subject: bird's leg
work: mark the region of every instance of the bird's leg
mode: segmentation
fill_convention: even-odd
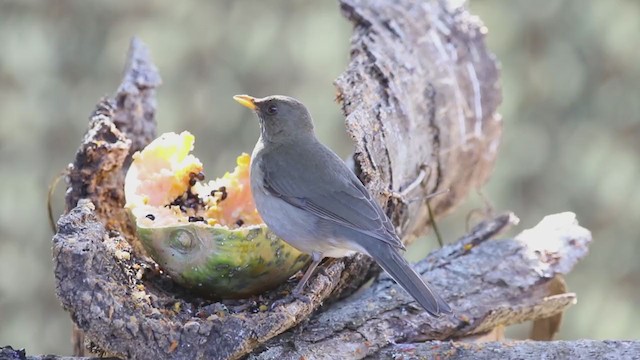
[[[314,252],[312,255],[312,263],[310,264],[302,278],[293,291],[293,296],[298,296],[302,295],[302,293],[306,284],[324,257],[319,253]]]
[[[299,300],[308,304],[311,300],[305,295],[303,295],[303,291],[306,284],[324,257],[319,253],[312,253],[312,263],[310,264],[302,278],[293,290],[291,294],[284,297],[273,302],[270,309],[274,309],[277,307],[291,302],[294,300]]]

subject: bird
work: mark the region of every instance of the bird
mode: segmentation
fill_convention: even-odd
[[[292,97],[277,95],[258,98],[247,95],[235,95],[233,100],[256,112],[260,126],[260,135],[252,153],[250,167],[250,183],[252,195],[258,212],[267,226],[279,237],[297,249],[311,255],[312,262],[293,291],[293,295],[302,295],[305,285],[324,257],[337,258],[347,256],[357,252],[366,254],[372,258],[433,317],[452,313],[450,306],[415,272],[401,253],[405,249],[389,218],[362,183],[339,156],[317,139],[312,118],[304,104]]]

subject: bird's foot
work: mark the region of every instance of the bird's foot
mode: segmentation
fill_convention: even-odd
[[[294,292],[281,298],[275,301],[271,304],[270,309],[273,310],[278,307],[282,305],[285,305],[297,300],[302,302],[305,303],[311,303],[311,299],[307,296],[303,294]]]

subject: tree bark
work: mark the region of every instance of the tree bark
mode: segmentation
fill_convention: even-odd
[[[411,343],[391,345],[366,358],[368,359],[476,359],[480,360],[509,359],[533,360],[544,359],[592,359],[605,360],[636,359],[640,358],[640,341],[622,341],[610,340],[606,341],[584,340],[576,341],[563,341],[541,342],[528,341],[502,342],[490,342],[479,344],[435,341],[429,341],[421,343]],[[73,357],[49,355],[35,356],[27,356],[19,350],[0,348],[0,355],[6,355],[8,359],[45,360],[109,360],[114,358],[82,357]],[[287,357],[281,357],[280,360],[287,360]],[[291,358],[297,360],[301,358]]]
[[[469,192],[483,186],[493,169],[502,129],[502,121],[496,110],[501,101],[498,68],[495,58],[487,49],[484,41],[485,27],[463,8],[449,9],[444,1],[378,0],[340,0],[342,12],[355,25],[351,43],[351,61],[347,69],[336,81],[343,110],[346,116],[347,131],[355,143],[355,162],[361,179],[374,194],[381,194],[381,200],[387,203],[388,212],[405,237],[424,234],[429,223],[426,201],[404,202],[389,196],[389,191],[404,192],[423,170],[426,176],[411,192],[411,198],[425,199],[429,194],[449,189],[448,194],[432,198],[430,203],[436,214],[441,216],[452,210]]]
[[[60,219],[53,243],[57,295],[77,325],[89,338],[92,346],[112,355],[144,359],[185,358],[227,359],[251,355],[258,358],[304,356],[311,359],[323,354],[351,357],[381,354],[394,343],[456,338],[485,333],[499,326],[558,315],[575,301],[575,295],[564,291],[549,297],[552,285],[586,253],[590,235],[568,214],[558,215],[537,230],[510,240],[487,240],[512,223],[514,216],[505,215],[478,226],[469,236],[432,254],[416,266],[454,308],[455,316],[432,320],[385,275],[356,297],[340,300],[356,291],[378,270],[364,254],[325,262],[306,288],[310,302],[297,301],[263,312],[259,305],[272,303],[283,289],[290,289],[292,284],[283,284],[279,289],[244,300],[216,301],[198,298],[173,283],[138,247],[135,234],[124,210],[123,178],[131,153],[144,147],[155,135],[155,90],[161,80],[142,42],[133,39],[124,78],[114,98],[100,101],[69,172],[67,199],[68,213]],[[349,136],[355,141],[354,168],[365,185],[381,200],[405,242],[426,231],[429,223],[426,196],[446,188],[449,192],[430,201],[437,217],[451,211],[468,193],[482,185],[491,173],[501,133],[501,120],[495,111],[500,101],[497,64],[484,45],[484,27],[464,9],[450,9],[441,1],[341,0],[341,10],[354,24],[350,65],[336,82]]]
[[[575,341],[559,341],[545,342],[521,341],[504,343],[494,342],[478,344],[451,343],[435,341],[417,344],[401,344],[389,347],[369,359],[410,359],[414,358],[433,359],[466,359],[464,358],[483,360],[506,359],[536,360],[541,359],[594,359],[603,360],[636,359],[640,358],[640,342],[634,341],[610,341],[579,340]]]
[[[569,271],[586,254],[591,238],[590,232],[578,225],[573,213],[564,213],[546,217],[534,228],[524,231],[513,239],[489,240],[495,231],[509,225],[513,216],[508,214],[479,225],[468,235],[454,244],[431,254],[415,266],[417,270],[445,295],[454,310],[454,316],[432,319],[412,302],[411,298],[385,275],[358,297],[335,304],[296,329],[266,343],[262,353],[255,353],[249,358],[258,359],[280,358],[285,359],[316,359],[361,358],[374,355],[398,343],[415,343],[433,339],[457,339],[488,332],[495,328],[537,319],[548,318],[560,313],[577,301],[574,293],[553,294],[554,278]]]

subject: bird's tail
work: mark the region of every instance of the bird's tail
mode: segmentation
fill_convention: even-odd
[[[452,310],[448,305],[440,296],[430,289],[426,282],[415,272],[406,259],[394,248],[385,244],[372,247],[376,249],[367,249],[370,256],[404,289],[432,316],[437,317],[443,314],[451,314]]]

